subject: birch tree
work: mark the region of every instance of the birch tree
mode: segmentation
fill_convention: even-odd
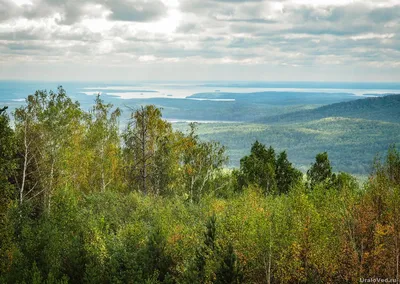
[[[20,154],[20,171],[18,175],[18,182],[20,201],[21,204],[27,196],[31,199],[41,195],[46,208],[50,209],[51,202],[51,198],[56,187],[60,185],[66,186],[70,180],[69,171],[65,165],[66,156],[71,154],[71,142],[82,121],[83,115],[78,102],[73,102],[66,94],[65,90],[60,86],[57,92],[37,91],[32,95],[27,98],[26,105],[16,110],[15,115],[15,119],[18,141],[22,150]]]
[[[16,109],[14,114],[16,129],[16,135],[19,152],[18,153],[19,168],[15,175],[17,183],[19,204],[22,204],[27,199],[31,199],[41,195],[44,191],[43,184],[41,183],[42,173],[41,155],[44,153],[41,150],[43,143],[39,128],[38,110],[40,109],[39,100],[35,100],[33,96],[29,96],[26,101],[27,105]]]
[[[189,135],[183,138],[183,145],[181,151],[181,159],[183,179],[183,183],[185,188],[185,192],[188,194],[190,202],[199,201],[202,195],[206,193],[210,184],[215,176],[216,171],[220,170],[227,161],[227,157],[225,155],[225,148],[216,142],[202,142],[196,134],[196,126],[193,122],[190,126],[190,131]]]
[[[109,185],[116,181],[119,176],[120,162],[120,153],[119,128],[119,119],[121,112],[119,108],[112,110],[113,106],[112,104],[105,104],[98,94],[95,101],[95,104],[90,112],[90,118],[88,126],[87,143],[90,153],[90,164],[89,168],[91,173],[89,179],[91,185],[100,188],[101,192],[104,192]]]

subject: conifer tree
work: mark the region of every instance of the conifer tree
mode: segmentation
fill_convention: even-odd
[[[240,185],[241,187],[246,186],[253,184],[260,186],[264,193],[265,194],[271,194],[276,192],[276,160],[274,148],[270,147],[267,150],[265,146],[259,142],[257,140],[252,146],[250,155],[245,157],[240,160],[240,173],[241,177],[239,177]]]
[[[332,173],[332,169],[328,156],[327,152],[323,152],[316,155],[315,162],[307,172],[307,178],[310,189],[311,188],[320,183],[331,180],[333,176]]]
[[[220,284],[238,284],[244,282],[244,275],[237,256],[234,251],[233,245],[230,243],[226,251],[223,256],[222,260],[218,269],[216,273],[216,279],[215,283]]]
[[[289,192],[292,187],[298,182],[301,180],[302,174],[300,171],[294,168],[287,158],[287,156],[286,151],[282,151],[278,156],[276,164],[276,176],[277,188],[278,192],[282,194],[283,193],[285,194]]]
[[[208,277],[206,269],[207,267],[207,262],[213,259],[214,255],[216,252],[216,217],[214,213],[207,221],[206,225],[206,229],[204,233],[204,241],[196,250],[194,258],[189,268],[189,270],[186,276],[186,283],[205,283]]]
[[[143,269],[145,279],[150,279],[154,276],[156,276],[158,281],[162,283],[170,283],[171,279],[170,269],[173,265],[172,258],[167,254],[166,249],[166,242],[165,237],[161,232],[160,228],[155,228],[150,234],[147,244],[145,252],[145,262],[143,263],[145,266]]]

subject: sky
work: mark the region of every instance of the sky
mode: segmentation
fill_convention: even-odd
[[[205,0],[0,0],[0,80],[92,81],[181,80],[301,81],[313,81],[400,82],[400,0]]]

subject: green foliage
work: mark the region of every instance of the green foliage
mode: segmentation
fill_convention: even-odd
[[[344,102],[330,104],[309,110],[302,110],[276,116],[272,116],[262,119],[263,122],[268,123],[288,123],[309,121],[332,117],[358,118],[399,123],[398,110],[400,107],[400,96],[396,95],[386,95],[388,96],[374,97],[370,97]]]
[[[16,166],[16,149],[14,132],[9,125],[9,118],[5,112],[0,112],[0,275],[6,271],[7,267],[7,263],[9,263],[9,256],[12,245],[10,230],[10,226],[7,212],[12,203],[15,188],[14,181],[13,172]]]
[[[209,281],[211,277],[208,267],[213,263],[215,256],[217,252],[216,241],[217,236],[216,233],[216,216],[214,213],[207,221],[206,225],[206,229],[204,233],[204,238],[203,243],[199,245],[196,249],[194,257],[185,275],[185,283],[205,283]]]
[[[214,142],[202,142],[195,133],[196,129],[196,124],[190,124],[190,134],[182,137],[180,159],[182,167],[182,174],[179,180],[183,185],[184,191],[188,196],[190,202],[198,202],[202,196],[211,192],[212,190],[212,185],[221,168],[227,161],[225,154],[225,148],[218,143]]]
[[[384,164],[376,163],[375,166],[374,170],[377,176],[383,176],[390,182],[394,184],[400,184],[400,154],[395,145],[391,145],[388,151]]]
[[[215,249],[216,233],[216,216],[214,213],[209,219],[206,226],[206,231],[204,235],[204,244],[207,250],[213,251]]]
[[[125,147],[124,150],[125,160],[127,164],[128,171],[127,175],[130,188],[142,191],[144,194],[151,193],[159,195],[168,191],[171,162],[171,152],[168,143],[172,138],[172,129],[170,124],[161,118],[162,116],[161,111],[153,105],[149,105],[138,110],[132,113],[131,120],[126,129],[123,135]]]
[[[328,151],[334,172],[341,171],[366,176],[370,173],[375,154],[384,155],[389,145],[400,141],[400,124],[387,122],[353,118],[330,117],[322,119],[299,123],[281,124],[229,123],[204,123],[198,125],[197,133],[203,141],[218,141],[227,148],[226,153],[229,157],[229,167],[239,167],[241,158],[248,154],[248,150],[256,140],[265,145],[270,145],[278,152],[287,151],[290,160],[301,172],[306,172],[310,164],[314,161],[316,153]],[[175,123],[173,128],[180,130],[186,127],[186,123]]]
[[[52,214],[35,215],[35,206],[15,207],[10,228],[17,237],[13,241],[9,266],[4,275],[5,283],[31,282],[33,277],[49,282],[67,281],[75,283],[267,283],[267,278],[273,283],[312,282],[341,283],[347,279],[359,279],[357,272],[352,273],[350,267],[358,267],[353,251],[367,235],[357,234],[368,218],[356,209],[362,196],[351,187],[340,191],[317,187],[309,193],[300,187],[284,195],[264,196],[258,188],[250,188],[244,192],[225,199],[204,198],[201,203],[189,203],[178,197],[145,196],[139,193],[107,192],[95,192],[83,195],[67,189],[57,190],[53,198]],[[387,212],[398,208],[391,193],[384,196],[385,204],[391,204]],[[387,218],[388,225],[396,222]],[[209,218],[209,212],[216,213]]]
[[[287,155],[285,150],[278,155],[276,163],[276,179],[278,192],[282,194],[283,193],[285,194],[289,192],[291,188],[292,188],[298,183],[302,180],[302,173],[298,170],[292,166],[292,165],[288,160]]]
[[[162,283],[172,283],[172,278],[170,274],[172,268],[174,264],[172,258],[167,254],[166,249],[166,240],[160,229],[156,227],[150,234],[145,250],[144,269],[144,273],[145,279],[149,280],[154,276],[156,276],[157,280]]]
[[[202,142],[195,133],[195,124],[191,125],[190,133],[186,135],[172,130],[171,124],[161,118],[161,111],[153,106],[145,106],[132,114],[132,119],[123,135],[125,145],[124,154],[127,170],[127,179],[130,187],[145,193],[151,193],[156,195],[185,194],[191,202],[198,202],[202,196],[212,191],[212,182],[227,159],[224,154],[225,148],[214,142]]]
[[[266,149],[265,145],[261,144],[257,140],[252,146],[250,155],[245,157],[241,159],[240,164],[240,170],[243,177],[240,179],[244,181],[244,184],[240,184],[241,187],[246,186],[252,184],[260,186],[263,190],[265,194],[271,194],[276,192],[276,182],[275,175],[276,161],[275,152],[273,148]]]
[[[117,179],[120,178],[121,172],[121,165],[120,160],[121,151],[120,146],[119,127],[118,120],[122,112],[118,108],[112,111],[113,105],[109,104],[105,104],[98,94],[94,105],[90,113],[90,118],[87,123],[87,131],[85,143],[89,153],[88,158],[88,165],[91,169],[91,174],[88,179],[89,185],[95,189],[100,189],[104,192],[107,187],[118,187]]]
[[[333,176],[332,173],[332,168],[329,160],[328,155],[326,152],[317,154],[315,161],[315,162],[307,172],[307,178],[310,188],[313,188],[318,184],[326,182],[330,182]]]
[[[226,284],[235,284],[244,282],[244,277],[239,263],[233,247],[230,243],[227,250],[223,256],[220,266],[216,272],[216,279],[215,283]]]
[[[294,168],[287,158],[287,155],[285,151],[281,153],[276,158],[275,151],[271,146],[267,149],[264,145],[257,141],[252,146],[250,155],[243,158],[241,160],[240,170],[233,173],[236,178],[236,187],[240,190],[245,186],[256,185],[263,189],[264,194],[284,194],[288,193],[290,189],[300,182],[302,176],[301,172]]]
[[[60,184],[64,184],[70,177],[66,168],[69,154],[74,151],[74,137],[79,134],[80,126],[84,115],[77,102],[73,102],[67,95],[64,89],[60,86],[57,92],[36,91],[34,95],[29,95],[26,101],[27,105],[16,109],[15,114],[16,134],[20,152],[19,166],[19,170],[16,174],[18,182],[20,203],[27,199],[38,198],[42,199],[47,210],[50,210],[52,196],[56,187]]]
[[[377,159],[372,172],[361,191],[354,177],[345,173],[333,174],[327,153],[318,154],[308,173],[308,184],[302,182],[301,174],[288,160],[286,151],[276,155],[274,148],[255,142],[250,154],[242,159],[240,169],[232,171],[221,169],[225,161],[225,148],[216,143],[200,140],[194,124],[187,135],[173,130],[170,124],[162,120],[160,110],[152,106],[142,108],[135,112],[124,136],[125,145],[121,145],[117,129],[119,112],[97,97],[92,112],[86,113],[59,88],[58,93],[39,92],[27,99],[27,105],[15,112],[15,134],[4,111],[0,116],[0,161],[1,217],[0,238],[0,283],[356,283],[361,278],[378,277],[395,279],[400,266],[400,154],[393,145],[384,160]]]
[[[5,113],[1,113],[0,116],[0,194],[1,192],[0,201],[0,212],[4,213],[6,208],[8,205],[9,200],[12,195],[13,183],[13,171],[16,166],[16,158],[15,156],[16,152],[15,137],[14,132],[9,125],[10,123],[8,115]]]
[[[335,188],[339,190],[343,190],[354,189],[358,188],[358,182],[355,177],[354,177],[347,173],[339,172],[341,173],[335,174],[332,176],[333,180],[333,185],[332,183],[333,188]]]
[[[8,108],[8,106],[6,106],[0,109],[0,115],[4,113],[2,112],[5,112]]]

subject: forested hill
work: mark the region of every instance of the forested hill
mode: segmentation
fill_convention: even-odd
[[[381,97],[373,97],[344,102],[336,103],[309,110],[303,110],[285,114],[266,117],[260,120],[259,122],[268,123],[286,123],[303,122],[321,119],[329,117],[337,117],[356,118],[372,120],[376,120],[400,123],[400,95],[388,95]]]
[[[216,91],[211,93],[198,93],[187,97],[190,99],[213,99],[234,100],[241,103],[246,103],[250,102],[258,104],[265,104],[275,106],[307,105],[324,105],[347,101],[356,100],[357,98],[353,93],[334,93],[314,92],[292,91],[269,91],[249,93],[238,93],[220,92]]]

